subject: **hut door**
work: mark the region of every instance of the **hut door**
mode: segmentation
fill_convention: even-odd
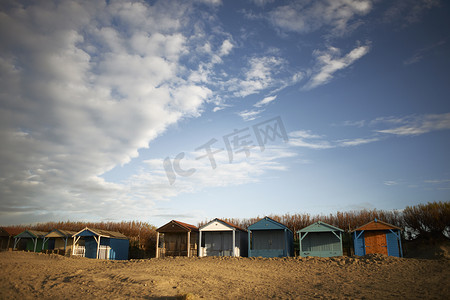
[[[388,255],[387,248],[386,236],[384,231],[366,231],[364,232],[365,242],[365,246],[366,254],[371,254],[378,253]]]

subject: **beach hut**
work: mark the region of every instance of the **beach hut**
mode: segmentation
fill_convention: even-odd
[[[353,238],[355,254],[360,256],[377,253],[388,255],[390,256],[403,257],[401,241],[401,228],[395,226],[376,219],[358,228],[353,231]]]
[[[14,240],[14,236],[15,236],[23,231],[23,229],[12,227],[0,227],[0,251],[9,250],[7,249],[13,248]]]
[[[157,229],[156,253],[156,257],[175,256],[197,256],[198,230],[196,226],[174,220],[173,220]]]
[[[319,221],[298,231],[299,237],[299,254],[304,257],[307,256],[330,257],[343,255],[342,236],[343,230],[323,222]]]
[[[44,242],[44,236],[48,233],[40,231],[33,230],[25,230],[14,237],[14,245],[13,249],[37,252],[41,252],[43,249],[47,249],[47,245]]]
[[[77,232],[55,229],[44,236],[44,244],[47,243],[47,250],[54,253],[58,253],[64,255],[68,254],[72,251],[72,247],[73,243],[72,236]]]
[[[73,235],[73,242],[72,255],[80,256],[89,258],[113,260],[128,260],[129,243],[128,238],[124,235],[118,232],[96,229],[91,229],[86,227],[86,228],[78,232]]]
[[[247,231],[233,224],[216,218],[215,219],[199,228],[199,257],[208,256],[247,256],[247,246],[248,244]]]
[[[249,247],[248,252],[248,257],[282,257],[293,256],[293,234],[291,230],[284,225],[268,217],[266,217],[248,227],[248,243]]]

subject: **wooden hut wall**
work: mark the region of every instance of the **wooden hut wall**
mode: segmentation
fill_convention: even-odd
[[[354,249],[355,255],[362,256],[366,255],[365,254],[365,253],[364,232],[354,232],[353,235],[354,245]]]
[[[4,229],[0,227],[0,250],[6,250],[9,248],[10,248],[11,239],[11,235]]]
[[[290,244],[286,240],[286,234],[285,230],[255,230],[251,232],[252,236],[251,256],[272,257],[282,257],[287,256],[290,254],[286,252],[286,243]]]
[[[192,231],[190,235],[190,255],[193,256],[197,256],[198,254],[198,237],[199,233],[194,231]]]
[[[309,232],[301,241],[301,256],[316,256],[323,257],[338,256],[342,256],[341,240],[332,232]]]
[[[233,239],[232,235],[232,231],[206,231],[202,233],[202,240],[203,238],[205,243],[204,245],[206,252],[206,256],[232,256],[233,254],[232,245]]]
[[[128,260],[129,239],[120,239],[110,238],[109,241],[110,250],[108,259],[113,260]]]
[[[166,232],[168,233],[164,233],[164,241],[165,255],[168,256],[187,256],[187,232]]]
[[[399,245],[400,233],[400,232],[396,231],[398,232],[393,231],[393,232],[390,231],[386,233],[386,238],[388,255],[391,256],[400,257],[400,251],[401,245]]]
[[[367,254],[378,253],[390,256],[402,257],[401,245],[400,238],[400,232],[395,230],[389,231],[391,230],[382,231],[379,230],[375,231],[357,231],[353,233],[355,255],[362,256]],[[369,234],[371,239],[375,238],[380,241],[378,247],[375,248],[371,242],[366,243],[366,238],[369,238]]]

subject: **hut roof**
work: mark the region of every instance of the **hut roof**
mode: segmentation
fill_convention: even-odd
[[[359,231],[366,230],[364,231],[373,230],[386,230],[393,229],[402,230],[401,228],[385,222],[375,219],[374,220],[366,224],[359,227],[352,231]]]
[[[318,221],[302,229],[297,231],[297,233],[302,232],[324,232],[339,231],[343,232],[344,230],[323,222],[322,221]]]
[[[283,224],[276,221],[266,216],[264,218],[253,224],[248,227],[249,230],[282,230],[287,229],[291,231],[288,227]]]
[[[71,237],[77,232],[71,231],[56,229],[52,230],[52,231],[45,235],[45,237],[60,237],[64,238],[69,237]]]
[[[81,234],[86,231],[89,231],[95,235],[103,237],[121,239],[128,239],[126,236],[119,232],[110,231],[98,229],[92,229],[87,227],[82,230],[74,234],[73,236],[88,236],[84,234]]]
[[[1,227],[0,230],[0,235],[3,236],[15,236],[19,234],[25,230],[23,228],[11,227]]]
[[[204,228],[210,224],[216,221],[221,223],[228,227],[237,229],[241,231],[247,232],[248,231],[240,227],[229,222],[225,221],[221,219],[215,218],[215,219],[200,227],[199,230],[203,229]]]
[[[158,232],[164,233],[165,232],[185,232],[198,231],[198,229],[196,226],[178,221],[174,220],[171,220],[171,221],[157,229],[155,230]]]
[[[47,232],[32,230],[28,230],[28,229],[20,233],[15,236],[17,239],[17,237],[24,238],[43,238],[47,233]]]

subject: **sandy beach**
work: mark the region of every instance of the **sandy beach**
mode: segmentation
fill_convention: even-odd
[[[446,299],[450,293],[450,260],[445,257],[437,259],[398,258],[376,255],[362,257],[308,258],[235,258],[216,257],[196,258],[175,258],[117,261],[110,261],[23,252],[1,252],[0,257],[0,299],[17,299],[54,298],[61,299],[78,298],[91,299],[98,298],[121,299],[125,298],[148,299],[291,299],[299,298],[308,299],[314,298],[333,299]]]

